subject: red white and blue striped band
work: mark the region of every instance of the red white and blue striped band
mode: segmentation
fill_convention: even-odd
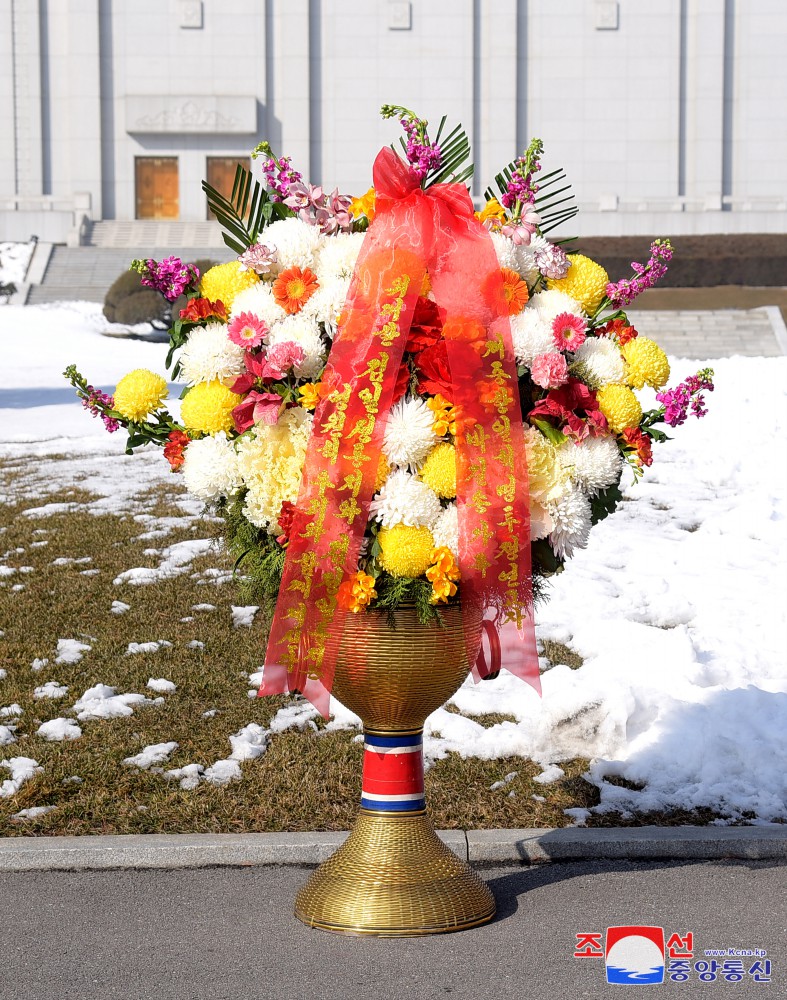
[[[364,743],[364,762],[361,807],[376,811],[403,812],[425,810],[422,748],[423,738],[422,733],[407,735],[377,735],[366,732]]]

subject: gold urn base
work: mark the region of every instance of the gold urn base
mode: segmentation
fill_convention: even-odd
[[[347,934],[392,937],[452,932],[483,924],[491,920],[495,913],[494,897],[486,884],[439,839],[425,814],[395,815],[362,809],[349,837],[338,851],[315,871],[296,898],[295,915],[308,926]]]

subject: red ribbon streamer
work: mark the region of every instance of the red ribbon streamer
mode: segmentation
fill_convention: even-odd
[[[467,654],[477,679],[504,667],[540,690],[532,608],[527,462],[515,363],[502,275],[488,231],[474,218],[472,202],[463,184],[439,184],[422,191],[417,174],[387,147],[375,160],[376,216],[364,240],[340,326],[323,377],[324,397],[316,411],[278,600],[270,635],[260,696],[299,690],[327,717],[334,669],[346,613],[335,601],[340,584],[355,574],[373,493],[385,427],[417,298],[427,271],[436,302],[444,313],[443,334],[457,420],[456,442],[460,585],[463,607],[481,612],[497,640],[490,649],[500,648],[500,662],[488,664],[479,654],[478,637],[467,629]]]

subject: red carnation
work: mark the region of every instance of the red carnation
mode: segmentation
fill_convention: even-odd
[[[283,501],[279,515],[277,520],[281,529],[281,535],[277,537],[277,542],[282,545],[289,541],[291,531],[296,509],[296,505],[289,501]]]
[[[425,297],[418,297],[404,352],[413,353],[418,353],[433,345],[440,339],[443,325],[441,312],[436,303]]]

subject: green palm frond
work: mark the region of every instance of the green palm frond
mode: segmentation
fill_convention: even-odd
[[[474,163],[465,163],[470,155],[470,142],[462,126],[457,124],[446,137],[442,138],[447,116],[442,116],[436,135],[431,141],[433,145],[440,145],[442,151],[441,166],[436,170],[431,171],[427,174],[425,182],[426,187],[439,183],[464,183],[472,177],[474,170]],[[407,146],[405,139],[400,137],[400,144],[406,155]]]
[[[536,210],[541,218],[540,232],[544,235],[578,214],[579,209],[575,202],[574,193],[565,193],[571,191],[571,184],[567,183],[561,187],[559,185],[566,180],[566,175],[562,168],[558,168],[546,174],[539,175],[538,181],[539,189],[535,199]],[[495,181],[500,195],[496,194],[491,186],[483,193],[486,201],[505,193],[516,163],[512,162],[496,175]]]
[[[206,181],[202,181],[202,188],[207,197],[209,207],[224,231],[222,235],[226,245],[240,255],[255,242],[265,226],[273,220],[289,216],[293,213],[281,203],[272,201],[264,188],[242,164],[237,165],[231,196],[229,200]]]

